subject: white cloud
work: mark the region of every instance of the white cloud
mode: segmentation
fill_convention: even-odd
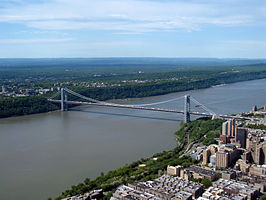
[[[181,31],[191,31],[200,30],[204,25],[227,26],[240,26],[253,24],[264,20],[260,18],[265,15],[261,6],[244,3],[253,1],[240,1],[234,0],[223,3],[220,1],[195,1],[186,2],[188,1],[150,1],[146,0],[142,1],[138,0],[71,0],[50,0],[45,3],[25,4],[20,4],[17,6],[9,6],[4,9],[0,9],[0,21],[27,25],[29,27],[46,30],[74,30],[78,29],[105,30],[110,30],[128,33],[135,33],[157,31]]]

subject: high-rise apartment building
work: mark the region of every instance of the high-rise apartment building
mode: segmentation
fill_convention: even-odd
[[[266,142],[260,137],[256,135],[249,135],[246,141],[247,142],[246,147],[246,148],[251,154],[252,159],[256,164],[261,165],[266,164]]]
[[[246,148],[246,143],[247,133],[247,129],[246,129],[242,127],[237,127],[236,129],[235,140],[235,144],[240,147],[242,148]]]
[[[220,145],[219,151],[217,152],[216,153],[216,167],[219,168],[225,168],[231,165],[239,156],[238,150],[236,149],[235,145],[231,144],[228,144],[224,145]]]
[[[229,153],[225,151],[218,151],[216,154],[216,167],[219,168],[225,168],[229,166]]]
[[[236,124],[234,119],[230,120],[228,122],[228,135],[232,137],[236,136],[235,135],[235,132]]]
[[[227,136],[228,134],[228,121],[227,121],[223,123],[222,126],[222,135]]]
[[[205,149],[203,152],[203,164],[205,165],[209,163],[210,161],[211,151],[209,149]]]
[[[234,119],[230,120],[229,120],[223,123],[222,126],[222,135],[231,136],[229,137],[234,137],[235,135],[236,124]]]

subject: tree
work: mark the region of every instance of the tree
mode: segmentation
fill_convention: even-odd
[[[84,183],[87,185],[91,183],[89,182],[91,182],[89,178],[86,178],[84,181]]]
[[[205,185],[204,186],[204,188],[208,188],[208,187],[212,186],[212,182],[208,179],[205,179],[205,178],[201,180],[201,184]]]

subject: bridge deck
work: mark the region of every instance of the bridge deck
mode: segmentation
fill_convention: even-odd
[[[127,105],[107,103],[93,103],[89,102],[73,101],[65,101],[66,104],[79,105],[89,105],[100,106],[111,107],[122,108],[133,109],[144,110],[155,111],[173,113],[177,113],[184,114],[184,111],[178,110],[165,109],[159,108],[145,107],[141,106]],[[224,115],[218,114],[217,117],[225,118],[242,119],[250,120],[250,118],[244,117],[240,117],[229,115]],[[192,115],[203,116],[213,116],[213,115],[208,113],[192,112],[188,112]],[[48,101],[56,103],[61,103],[61,100],[58,100],[48,99]]]

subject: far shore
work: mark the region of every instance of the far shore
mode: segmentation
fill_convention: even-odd
[[[105,102],[127,102],[139,100],[148,98],[164,96],[166,95],[178,93],[190,91],[198,91],[207,89],[212,88],[219,87],[223,87],[225,86],[234,84],[242,82],[246,82],[258,80],[266,79],[266,78],[259,78],[251,80],[238,81],[233,83],[225,84],[213,85],[209,87],[193,90],[187,90],[176,92],[170,92],[166,94],[160,95],[141,97],[133,98],[135,97],[130,98],[120,99],[110,99]],[[61,112],[61,110],[59,109],[57,110],[56,110],[45,112],[31,114],[7,117],[0,118],[0,120],[3,119],[16,119],[20,117],[36,116],[41,115],[57,112]],[[83,106],[72,106],[76,108],[79,107],[85,107]]]

